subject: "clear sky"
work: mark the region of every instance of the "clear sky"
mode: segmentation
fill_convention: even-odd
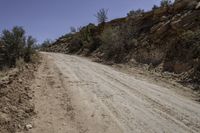
[[[130,10],[135,9],[141,8],[146,10],[150,10],[154,4],[159,5],[160,0],[0,0],[0,32],[4,29],[10,29],[15,25],[19,26],[23,26],[26,31],[28,35],[31,35],[39,41],[37,42],[41,42],[48,38],[53,40],[66,33],[69,32],[71,26],[77,27],[85,25],[89,23],[96,23],[96,19],[94,15],[99,9],[104,8],[109,9],[108,16],[110,20],[115,18],[124,17]]]

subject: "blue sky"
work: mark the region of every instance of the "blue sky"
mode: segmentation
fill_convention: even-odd
[[[10,29],[15,25],[19,26],[23,26],[26,31],[28,35],[31,35],[39,41],[37,42],[41,42],[48,38],[53,40],[66,33],[69,32],[71,26],[77,27],[86,25],[91,22],[92,23],[96,23],[96,19],[94,15],[99,9],[104,8],[109,9],[108,16],[110,20],[115,18],[124,17],[130,10],[135,9],[142,8],[140,9],[150,10],[154,4],[159,5],[160,0],[0,0],[0,32],[4,29]]]

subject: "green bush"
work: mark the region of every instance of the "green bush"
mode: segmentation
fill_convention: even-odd
[[[144,10],[143,9],[139,9],[137,10],[132,10],[126,15],[129,17],[135,17],[139,16],[144,13]]]
[[[32,52],[33,54],[33,50],[32,48],[34,44],[35,46],[35,41],[31,36],[27,37],[25,35],[25,30],[21,27],[17,27],[16,25],[11,31],[7,30],[3,30],[2,34],[0,38],[1,45],[0,50],[1,51],[0,58],[0,66],[4,66],[13,67],[16,65],[16,61],[21,58],[22,58],[27,62],[29,62],[31,58],[30,59]]]
[[[107,60],[111,59],[115,59],[115,61],[119,61],[120,59],[118,58],[122,56],[120,56],[123,52],[121,51],[124,51],[124,45],[122,37],[120,35],[119,28],[109,28],[105,29],[101,35],[101,40],[102,42],[101,51],[105,52],[104,53],[104,58],[108,59]]]
[[[70,48],[68,49],[69,53],[74,53],[79,51],[83,45],[81,39],[80,35],[78,34],[77,34],[73,36],[71,40],[69,45],[71,45],[67,48]]]
[[[82,28],[80,31],[80,38],[83,45],[84,50],[85,49],[88,49],[90,53],[97,49],[100,45],[100,41],[99,37],[97,33],[97,28],[94,24],[91,24],[87,25],[88,26]]]
[[[43,48],[45,48],[53,44],[53,41],[49,40],[51,39],[46,39],[41,45],[40,47]]]
[[[35,45],[36,40],[30,36],[27,38],[27,39],[24,49],[24,61],[26,62],[30,62],[31,60],[31,56],[35,51],[33,49],[34,43]]]
[[[184,47],[189,48],[193,49],[191,50],[193,54],[193,58],[199,58],[200,60],[200,30],[195,30],[197,31],[188,31],[184,33],[180,36],[181,43]]]
[[[183,35],[179,38],[181,38],[181,42],[180,43],[189,51],[191,51],[191,54],[185,53],[186,55],[190,57],[189,55],[192,55],[191,58],[194,62],[193,69],[194,69],[192,73],[190,75],[190,80],[191,78],[193,83],[194,82],[200,84],[200,30],[195,30],[197,31],[188,31],[182,34]]]
[[[157,5],[153,5],[152,10],[158,9],[159,7]]]
[[[125,61],[125,57],[133,50],[138,46],[138,42],[136,38],[135,40],[136,35],[135,37],[134,31],[131,27],[130,25],[126,24],[113,28],[111,27],[106,28],[102,33],[100,38],[101,40],[102,46],[101,44],[100,50],[103,54],[104,52],[104,58],[108,60],[113,60],[117,63],[119,63]]]
[[[161,7],[164,7],[169,6],[173,3],[172,2],[171,0],[161,0],[161,4],[160,2]]]

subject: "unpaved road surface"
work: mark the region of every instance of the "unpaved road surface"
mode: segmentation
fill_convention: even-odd
[[[110,67],[92,62],[84,58],[62,54],[48,53],[42,53],[43,57],[43,61],[37,73],[37,77],[33,88],[35,92],[35,97],[34,99],[37,116],[33,121],[33,129],[28,131],[32,133],[148,133],[200,133],[200,106],[197,102],[193,101],[186,97],[179,95],[170,89],[163,86],[156,85],[144,80],[137,79],[133,76],[119,72]]]

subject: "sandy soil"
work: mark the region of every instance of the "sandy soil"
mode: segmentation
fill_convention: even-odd
[[[140,133],[144,132],[153,133],[170,133],[174,132],[181,133],[198,133],[200,130],[200,104],[186,97],[174,92],[173,89],[169,89],[163,85],[157,85],[147,80],[139,79],[131,75],[120,72],[108,66],[92,62],[84,58],[69,55],[50,53],[42,53],[43,57],[43,62],[40,67],[33,88],[35,92],[35,96],[34,100],[37,117],[33,119],[33,129],[29,130],[30,133]]]

